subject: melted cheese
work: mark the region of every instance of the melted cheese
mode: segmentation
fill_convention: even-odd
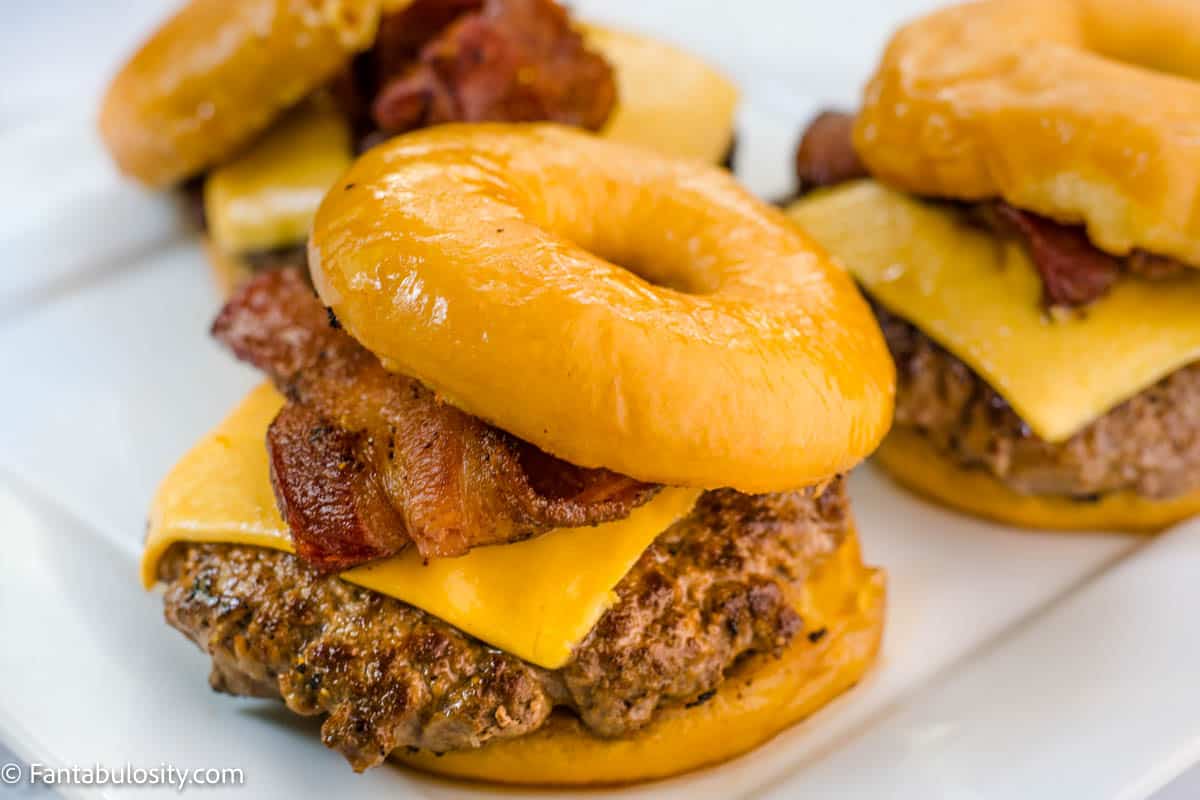
[[[624,520],[585,528],[561,529],[520,543],[475,549],[463,557],[422,563],[415,551],[345,572],[342,578],[421,608],[481,640],[531,662],[552,669],[562,665],[615,599],[614,588],[658,534],[692,510],[700,491],[667,488]],[[160,487],[153,504],[142,564],[142,579],[148,589],[155,583],[159,558],[176,542],[214,542],[253,545],[292,552],[290,537],[274,502],[264,441],[267,428],[283,401],[270,385],[257,388],[238,408],[177,464]]]
[[[653,39],[597,26],[585,25],[581,28],[588,46],[601,53],[613,67],[616,76],[618,102],[602,132],[605,138],[649,148],[665,155],[717,163],[725,157],[732,143],[739,93],[734,83],[696,56]]]
[[[815,194],[794,204],[787,213],[846,266],[865,290],[889,310],[907,319],[983,376],[1039,436],[1052,442],[1065,440],[1117,405],[1200,356],[1200,271],[1163,283],[1123,277],[1109,294],[1078,315],[1052,320],[1042,309],[1040,280],[1023,247],[965,223],[954,210],[924,203],[870,181],[861,181]]]
[[[301,244],[307,236],[315,212],[326,191],[349,166],[352,160],[352,141],[348,122],[331,104],[318,99],[307,102],[291,112],[271,128],[249,149],[237,158],[211,171],[204,183],[204,206],[210,235],[221,250],[230,253],[243,253],[276,249]]]

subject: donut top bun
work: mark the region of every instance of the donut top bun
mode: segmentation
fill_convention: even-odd
[[[915,195],[972,200],[1000,197],[1017,207],[1065,223],[1083,223],[1093,244],[1117,256],[1140,250],[1200,267],[1200,56],[1200,4],[1192,0],[990,0],[944,8],[909,24],[894,36],[865,92],[855,131],[855,149],[873,177]]]
[[[364,154],[323,199],[309,239],[309,262],[316,288],[344,328],[391,369],[415,377],[456,406],[576,465],[611,469],[644,481],[700,488],[731,487],[744,492],[783,491],[817,483],[854,466],[874,449],[891,422],[895,372],[874,317],[846,273],[781,213],[748,194],[728,172],[693,161],[679,161],[553,124],[519,125],[446,125],[398,137]]]
[[[122,171],[148,185],[158,187],[174,184],[232,155],[264,129],[281,112],[330,79],[352,54],[368,47],[373,41],[384,0],[193,0],[155,32],[114,78],[102,103],[99,120],[101,134]],[[388,10],[407,4],[407,0],[386,0]]]

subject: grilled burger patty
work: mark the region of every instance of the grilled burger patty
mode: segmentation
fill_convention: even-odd
[[[805,628],[793,605],[810,567],[836,550],[849,524],[848,501],[840,478],[821,490],[750,496],[727,490],[705,492],[692,513],[662,533],[617,586],[617,599],[562,669],[548,671],[480,642],[419,609],[320,572],[288,553],[240,545],[176,544],[161,562],[166,619],[213,657],[212,688],[237,695],[281,698],[296,714],[326,714],[321,734],[326,745],[341,752],[357,771],[379,764],[394,749],[404,747],[444,751],[477,747],[491,739],[521,736],[542,727],[556,706],[575,712],[590,731],[605,738],[631,734],[651,721],[658,707],[706,701],[731,665],[751,653],[781,653]],[[819,641],[822,631],[808,631],[810,641]]]
[[[913,325],[876,304],[874,308],[897,366],[895,425],[911,427],[930,439],[942,453],[964,467],[984,469],[1011,488],[1022,493],[1067,496],[1088,500],[1110,492],[1128,490],[1149,498],[1167,498],[1200,488],[1200,361],[1176,371],[1115,408],[1063,443],[1048,443],[1034,434],[1000,395],[966,364],[939,346]]]

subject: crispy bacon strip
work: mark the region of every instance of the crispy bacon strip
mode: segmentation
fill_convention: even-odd
[[[383,22],[375,49],[377,80],[381,87],[373,100],[372,115],[377,126],[385,132],[394,133],[450,121],[551,121],[598,130],[607,119],[616,101],[615,79],[607,60],[585,48],[582,37],[571,26],[565,9],[551,0],[419,0],[410,7]]]
[[[475,546],[516,541],[556,527],[579,526],[622,518],[653,495],[658,488],[603,469],[585,469],[569,464],[444,403],[418,381],[386,371],[376,357],[343,332],[295,270],[281,270],[257,275],[232,297],[213,324],[213,334],[239,357],[265,371],[289,400],[270,428],[267,441],[276,495],[299,555],[322,569],[339,569],[398,552],[412,540],[424,558],[462,555]]]
[[[304,560],[332,568],[345,567],[389,554],[406,543],[406,520],[392,505],[371,463],[361,460],[370,448],[364,448],[364,435],[333,426],[307,405],[287,403],[268,429],[267,442],[272,480],[280,510],[293,535],[293,544]],[[335,535],[309,535],[317,531],[332,531]]]

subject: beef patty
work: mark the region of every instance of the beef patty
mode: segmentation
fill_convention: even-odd
[[[520,736],[541,728],[557,706],[578,715],[589,731],[608,738],[629,734],[650,722],[659,707],[706,701],[736,661],[753,653],[779,654],[789,643],[810,647],[794,605],[810,568],[835,551],[847,531],[850,511],[841,479],[820,490],[753,496],[725,490],[704,493],[693,512],[662,533],[616,587],[617,599],[561,669],[546,670],[478,641],[415,607],[322,573],[287,553],[241,545],[179,543],[163,558],[158,572],[167,585],[164,616],[212,657],[211,686],[230,694],[282,698],[291,710],[302,715],[323,714],[322,741],[343,754],[357,771],[374,766],[399,747],[444,751],[478,747],[492,739]]]
[[[1102,416],[1066,441],[1052,444],[1036,436],[1001,396],[967,365],[935,343],[916,327],[875,304],[875,310],[897,367],[895,425],[911,427],[928,438],[943,454],[964,467],[982,469],[1020,493],[1068,496],[1088,501],[1110,492],[1128,490],[1149,498],[1167,498],[1200,488],[1200,362],[1185,366]]]

